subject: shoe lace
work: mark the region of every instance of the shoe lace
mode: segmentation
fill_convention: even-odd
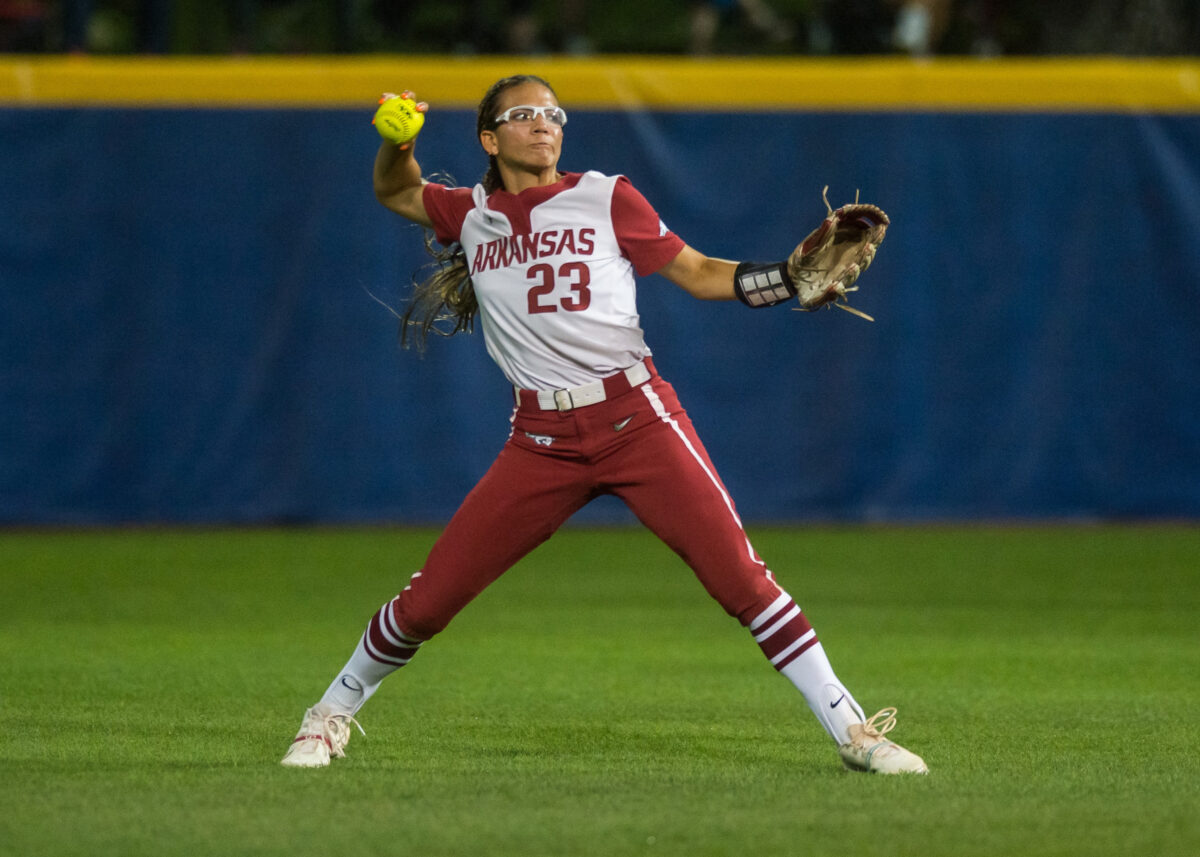
[[[875,738],[882,739],[884,735],[896,727],[897,708],[889,707],[881,710],[862,724],[863,735]]]
[[[325,717],[323,723],[324,738],[332,753],[339,758],[345,758],[344,746],[348,743],[350,735],[349,725],[353,724],[365,738],[365,731],[354,717],[348,714],[330,714]]]

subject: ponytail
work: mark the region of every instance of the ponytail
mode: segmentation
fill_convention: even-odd
[[[457,241],[444,249],[436,247],[432,234],[427,230],[424,236],[425,249],[434,259],[420,270],[435,269],[425,279],[418,281],[414,278],[413,292],[400,320],[400,341],[402,347],[410,347],[410,328],[419,328],[419,335],[414,337],[417,350],[423,353],[430,333],[449,337],[461,332],[472,332],[478,308],[465,253]]]

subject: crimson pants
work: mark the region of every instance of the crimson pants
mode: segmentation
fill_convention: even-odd
[[[488,472],[471,491],[433,547],[424,566],[394,603],[394,617],[402,632],[424,641],[441,631],[462,608],[505,571],[549,537],[574,513],[600,494],[612,494],[622,499],[638,518],[690,566],[711,596],[746,626],[782,594],[745,535],[733,503],[671,386],[659,377],[647,359],[651,380],[631,388],[622,374],[605,384],[614,388],[605,401],[568,411],[541,410],[526,392],[514,414],[512,434]]]

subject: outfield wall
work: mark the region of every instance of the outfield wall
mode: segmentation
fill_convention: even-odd
[[[808,61],[344,59],[272,60],[28,59],[0,60],[0,523],[21,524],[142,522],[437,521],[446,519],[506,439],[511,396],[477,337],[435,342],[424,359],[397,349],[395,319],[374,298],[398,306],[411,273],[424,262],[419,232],[374,204],[369,172],[377,142],[368,120],[376,92],[410,86],[433,105],[418,151],[423,166],[471,184],[484,166],[473,141],[473,102],[491,80],[517,69],[546,74],[571,112],[562,166],[628,174],[675,231],[706,253],[729,258],[780,259],[823,213],[822,185],[836,205],[861,193],[890,212],[894,223],[855,303],[879,319],[874,325],[833,310],[813,315],[699,303],[657,276],[639,284],[643,325],[661,371],[677,386],[745,518],[751,521],[1200,516],[1200,61]],[[584,521],[628,521],[618,505],[603,502],[580,514]]]

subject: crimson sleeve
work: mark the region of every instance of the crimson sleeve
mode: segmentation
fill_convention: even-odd
[[[423,186],[422,199],[426,212],[433,223],[436,238],[444,247],[460,239],[462,224],[467,214],[473,207],[470,188],[451,188],[435,183],[428,183]]]
[[[630,259],[638,275],[643,276],[656,272],[678,255],[685,245],[682,239],[669,230],[651,205],[626,177],[620,175],[614,187],[611,210],[612,220],[618,243],[624,256]]]

